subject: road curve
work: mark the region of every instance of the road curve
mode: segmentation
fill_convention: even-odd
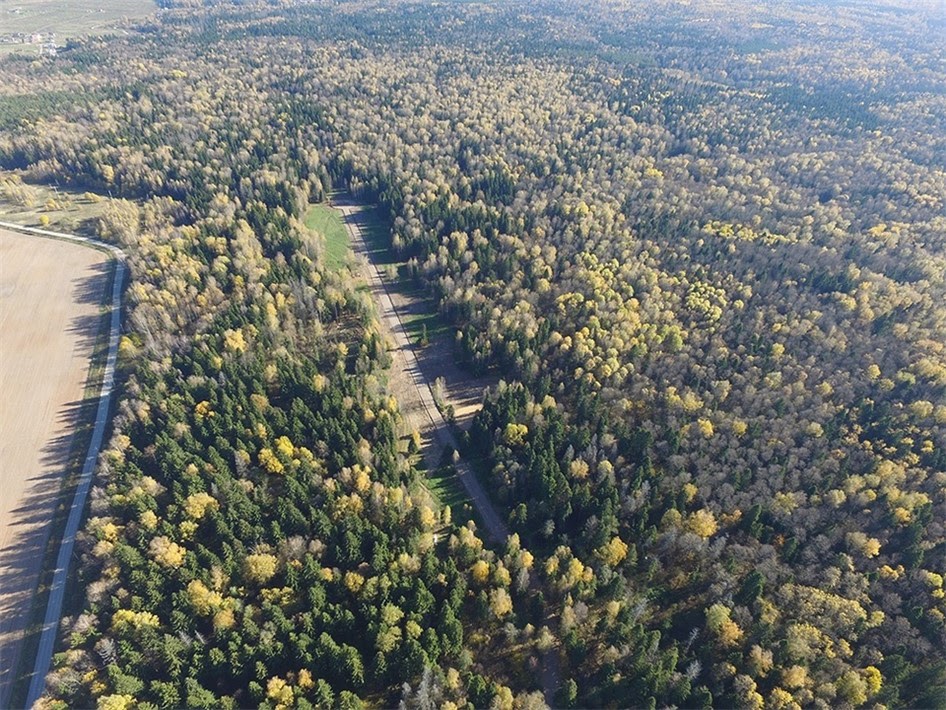
[[[397,309],[392,300],[377,265],[370,257],[358,220],[358,214],[363,207],[344,201],[337,201],[333,204],[342,214],[351,239],[352,249],[366,261],[370,288],[377,298],[381,316],[394,337],[396,346],[404,355],[408,369],[430,423],[432,437],[437,444],[459,450],[452,430],[435,404],[431,387],[419,367]],[[510,534],[507,526],[496,511],[468,463],[460,459],[455,464],[457,474],[485,526],[487,535],[494,544],[503,545]],[[560,682],[559,660],[556,649],[542,654],[542,673],[541,682],[546,703],[551,707]]]
[[[0,221],[0,227],[16,231],[73,242],[109,252],[113,257],[115,265],[112,294],[109,342],[106,366],[100,391],[93,433],[61,541],[33,672],[27,696],[26,708],[32,707],[44,691],[60,620],[67,578],[75,540],[108,420],[120,329],[122,287],[125,273],[124,254],[118,247],[90,238],[28,227]]]

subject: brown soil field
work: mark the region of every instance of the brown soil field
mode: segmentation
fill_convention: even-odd
[[[19,660],[22,635],[29,621],[32,600],[40,574],[50,526],[68,461],[74,428],[80,414],[91,355],[100,322],[100,308],[109,271],[108,255],[96,250],[63,241],[24,235],[0,229],[0,387],[4,397],[0,409],[0,707],[6,707],[12,682]]]

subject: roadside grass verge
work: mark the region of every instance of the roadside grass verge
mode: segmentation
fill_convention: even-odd
[[[21,645],[21,651],[9,699],[12,707],[25,707],[26,700],[39,643],[51,584],[62,538],[93,432],[98,404],[98,399],[107,360],[110,331],[111,297],[116,271],[114,260],[102,289],[99,320],[81,403],[76,415],[75,427],[67,457],[57,501],[50,523],[50,532],[44,551],[42,568],[32,600],[28,623]],[[71,575],[67,584],[61,617],[74,615],[81,611],[84,599],[76,577]],[[57,649],[63,641],[57,636]],[[88,507],[91,498],[85,502]]]

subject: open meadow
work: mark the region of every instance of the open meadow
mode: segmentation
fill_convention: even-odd
[[[24,183],[17,173],[0,170],[0,221],[18,224],[28,227],[50,229],[83,236],[94,236],[94,226],[108,202],[100,196],[89,192],[82,192],[68,188]]]
[[[89,362],[100,321],[100,306],[109,268],[107,254],[71,243],[0,230],[0,382],[5,400],[0,412],[0,707],[6,707],[21,651],[21,640],[29,620],[33,596],[40,573],[50,526],[72,445],[73,432],[81,412]]]

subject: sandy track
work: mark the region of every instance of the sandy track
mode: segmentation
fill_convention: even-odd
[[[378,306],[386,329],[392,334],[395,346],[392,369],[401,370],[403,375],[397,381],[405,384],[394,392],[410,418],[419,415],[420,430],[423,437],[434,445],[425,451],[431,471],[439,464],[439,456],[445,447],[459,449],[452,431],[435,404],[431,386],[420,367],[399,315],[376,265],[370,260],[359,222],[362,206],[340,203],[336,205],[342,213],[352,241],[353,251],[363,259],[365,275]],[[508,528],[493,506],[485,492],[466,462],[460,459],[456,464],[457,474],[485,526],[487,535],[494,543],[503,544],[510,533]]]
[[[335,206],[342,212],[350,237],[353,250],[360,260],[373,297],[378,305],[383,327],[393,338],[392,387],[405,417],[419,428],[425,443],[422,449],[431,470],[438,465],[440,452],[448,446],[456,450],[458,445],[451,428],[436,407],[429,376],[419,364],[415,352],[409,341],[397,307],[385,285],[377,264],[372,261],[361,229],[360,218],[363,206],[340,199]],[[484,524],[486,535],[498,548],[504,545],[510,531],[467,462],[461,459],[455,463],[457,475]],[[560,669],[557,649],[542,654],[541,682],[546,703],[553,707],[555,693],[560,685]]]
[[[27,622],[49,532],[49,523],[57,498],[85,385],[92,348],[100,322],[99,308],[109,269],[109,255],[78,245],[0,229],[0,387],[4,397],[0,410],[0,707],[8,707],[10,687],[19,661],[21,636]]]

